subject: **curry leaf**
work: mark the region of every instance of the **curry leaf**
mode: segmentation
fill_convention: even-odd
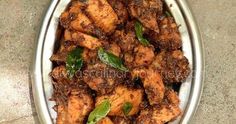
[[[101,119],[105,117],[107,117],[105,116],[109,113],[111,106],[111,105],[109,101],[110,100],[105,100],[95,108],[89,115],[88,119],[87,124],[96,124],[96,122],[97,122]]]
[[[76,72],[76,71],[80,70],[83,64],[82,54],[83,50],[82,48],[77,48],[75,49],[68,54],[66,61],[66,69],[69,77],[72,78]]]
[[[140,42],[141,43],[146,46],[149,45],[149,41],[143,37],[143,28],[141,23],[137,21],[135,23],[135,32],[137,37]]]
[[[131,111],[133,106],[130,102],[126,102],[123,106],[123,108],[122,109],[125,115],[128,115],[130,111]]]
[[[99,48],[98,52],[98,56],[100,60],[106,64],[118,69],[123,71],[127,72],[128,70],[123,64],[120,58],[111,53],[107,52],[102,48]]]

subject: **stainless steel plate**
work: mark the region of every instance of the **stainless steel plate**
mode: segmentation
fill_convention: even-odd
[[[183,43],[183,50],[185,55],[188,59],[190,63],[190,67],[192,71],[191,75],[188,78],[180,87],[179,96],[181,101],[180,106],[184,113],[176,120],[169,123],[180,123],[185,124],[189,122],[191,118],[194,114],[197,108],[201,94],[203,81],[203,71],[204,65],[202,48],[201,39],[198,29],[193,16],[185,0],[165,0],[165,2],[174,17],[177,24],[181,25],[179,29],[180,31]],[[35,56],[31,72],[34,99],[39,119],[42,124],[51,124],[55,122],[56,116],[56,112],[52,108],[55,103],[49,100],[52,94],[53,90],[52,84],[49,75],[52,69],[52,64],[49,59],[53,52],[55,44],[57,37],[56,33],[58,28],[59,18],[60,14],[65,10],[70,1],[71,0],[53,0],[46,14],[41,30],[38,40],[37,45]]]

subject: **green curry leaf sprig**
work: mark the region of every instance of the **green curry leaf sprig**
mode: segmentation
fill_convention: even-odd
[[[138,21],[136,21],[135,24],[135,32],[138,39],[140,43],[146,46],[150,44],[148,40],[143,37],[143,28],[142,24]]]
[[[95,124],[100,120],[105,117],[106,117],[106,116],[109,112],[111,108],[111,104],[110,104],[109,100],[105,100],[95,108],[89,115],[88,119],[87,124]]]
[[[76,71],[80,70],[83,64],[82,54],[83,50],[83,48],[77,48],[75,49],[68,54],[66,61],[66,68],[69,78],[71,78],[75,75]]]
[[[105,51],[103,48],[99,48],[98,52],[98,56],[100,60],[104,63],[113,67],[122,71],[126,71],[125,72],[129,71],[123,64],[121,59],[113,54]]]

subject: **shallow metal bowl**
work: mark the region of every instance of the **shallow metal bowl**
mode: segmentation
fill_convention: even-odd
[[[185,55],[188,59],[190,63],[190,67],[192,72],[184,83],[181,84],[179,92],[180,101],[180,107],[183,111],[183,114],[171,123],[180,123],[185,124],[189,122],[191,118],[194,114],[197,108],[201,94],[203,81],[203,69],[204,65],[202,48],[201,39],[198,29],[193,16],[186,1],[187,0],[165,0],[165,2],[174,17],[177,24],[180,25],[179,30],[180,31],[183,43],[183,51]],[[39,36],[34,60],[31,72],[32,84],[34,99],[39,119],[42,124],[50,124],[55,123],[56,113],[52,108],[55,104],[53,101],[49,101],[53,91],[51,80],[49,74],[52,69],[52,63],[49,59],[53,53],[57,39],[57,34],[60,14],[65,10],[70,1],[71,0],[53,0],[47,12],[43,23],[41,29]]]

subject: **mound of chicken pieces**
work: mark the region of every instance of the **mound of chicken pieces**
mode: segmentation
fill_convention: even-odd
[[[177,118],[181,113],[179,106],[179,99],[177,93],[169,87],[173,84],[179,84],[186,80],[190,72],[189,64],[187,59],[181,50],[182,43],[178,27],[172,16],[166,16],[164,13],[162,0],[72,0],[70,5],[66,11],[61,14],[60,19],[60,24],[63,29],[63,35],[60,41],[60,46],[56,53],[52,55],[51,60],[55,63],[55,67],[51,73],[54,89],[52,100],[56,101],[56,105],[54,108],[57,114],[56,124],[82,124],[86,123],[90,112],[105,99],[109,100],[111,104],[111,109],[107,116],[96,123],[99,124],[164,124]],[[121,59],[130,72],[125,72],[125,77],[108,77],[85,75],[75,78],[70,79],[68,77],[65,65],[67,56],[69,52],[78,47],[84,47],[82,55],[84,63],[83,68],[79,71],[101,71],[107,69],[124,74],[119,70],[109,66],[99,60],[97,53],[99,46],[103,48]],[[150,42],[151,44],[147,46],[141,44],[138,40],[135,33],[135,21],[139,21],[143,25],[144,35]],[[132,110],[126,116],[122,110],[122,106],[127,102],[132,103]],[[137,84],[134,80],[138,78],[142,81]]]

